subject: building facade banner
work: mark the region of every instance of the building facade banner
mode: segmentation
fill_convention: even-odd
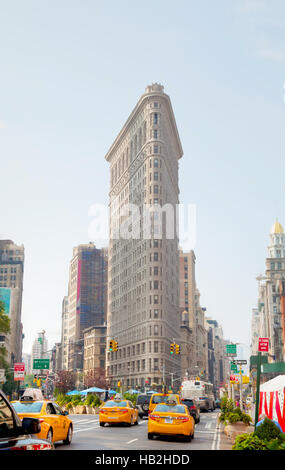
[[[5,288],[1,287],[0,290],[0,301],[4,303],[4,312],[9,316],[10,316],[11,310],[11,289],[9,288]]]

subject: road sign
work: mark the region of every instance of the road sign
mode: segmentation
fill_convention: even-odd
[[[18,364],[14,364],[14,380],[17,381],[23,381],[25,376],[25,364],[23,363],[16,363]]]
[[[247,364],[247,360],[234,360],[233,359],[232,364],[239,365],[245,365]]]
[[[237,352],[236,354],[236,344],[227,344],[226,347],[226,352],[228,356],[236,356]]]
[[[49,368],[49,359],[34,359],[33,362],[33,369],[35,370],[39,370],[43,369],[48,370]]]
[[[261,352],[268,352],[269,350],[269,338],[259,338],[258,351]]]
[[[231,363],[231,365],[230,370],[234,372],[238,372],[237,366],[233,360]]]

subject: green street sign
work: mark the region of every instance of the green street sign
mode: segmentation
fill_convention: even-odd
[[[231,369],[230,367],[231,371],[238,372],[238,369],[236,364],[232,362],[231,363]]]
[[[49,369],[49,359],[34,359],[33,362],[33,369],[36,370],[44,369],[47,370]]]
[[[235,355],[237,354],[236,349],[236,344],[230,344],[226,345],[226,353],[229,355]]]

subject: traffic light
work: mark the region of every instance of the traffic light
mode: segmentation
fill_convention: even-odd
[[[118,349],[118,342],[114,340],[110,340],[109,343],[109,351],[117,351]]]
[[[170,354],[173,354],[174,352],[175,345],[173,342],[170,346]]]
[[[176,344],[175,347],[175,354],[180,354],[180,345]]]

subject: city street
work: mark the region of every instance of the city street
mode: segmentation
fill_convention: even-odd
[[[211,413],[201,413],[200,423],[196,424],[195,429],[195,438],[189,443],[184,442],[182,439],[174,437],[157,437],[151,441],[147,439],[147,418],[141,419],[138,426],[127,427],[119,425],[100,427],[98,415],[69,415],[74,425],[74,431],[72,443],[68,446],[61,443],[55,445],[56,450],[150,450],[219,450],[220,434],[218,427],[218,411]]]

